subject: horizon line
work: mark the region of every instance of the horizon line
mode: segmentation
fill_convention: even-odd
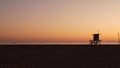
[[[0,43],[0,45],[89,45],[91,43]],[[102,45],[116,45],[120,44],[120,43],[99,43]]]

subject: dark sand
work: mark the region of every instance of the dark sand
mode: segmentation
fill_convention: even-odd
[[[1,45],[0,48],[0,68],[120,68],[120,46],[118,45],[103,45],[99,46],[81,45],[27,45],[23,46],[19,45]]]

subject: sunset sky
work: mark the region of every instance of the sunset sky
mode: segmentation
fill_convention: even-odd
[[[5,42],[30,42],[49,43],[83,43],[87,42],[92,38],[91,34],[96,33],[98,32],[98,28],[100,30],[101,38],[102,41],[105,42],[117,42],[117,33],[120,32],[120,0],[0,0],[0,43]]]

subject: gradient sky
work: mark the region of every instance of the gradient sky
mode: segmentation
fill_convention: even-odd
[[[104,42],[117,42],[117,33],[120,32],[120,0],[0,0],[0,42],[31,42],[50,43],[67,43],[72,42],[70,43],[88,42],[88,40],[92,38],[91,34],[95,33],[99,30],[98,29],[100,30],[101,38],[103,41]]]

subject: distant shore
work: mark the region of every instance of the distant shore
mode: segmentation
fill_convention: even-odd
[[[89,43],[0,43],[0,45],[92,45]],[[120,45],[120,43],[102,43],[99,45]]]

